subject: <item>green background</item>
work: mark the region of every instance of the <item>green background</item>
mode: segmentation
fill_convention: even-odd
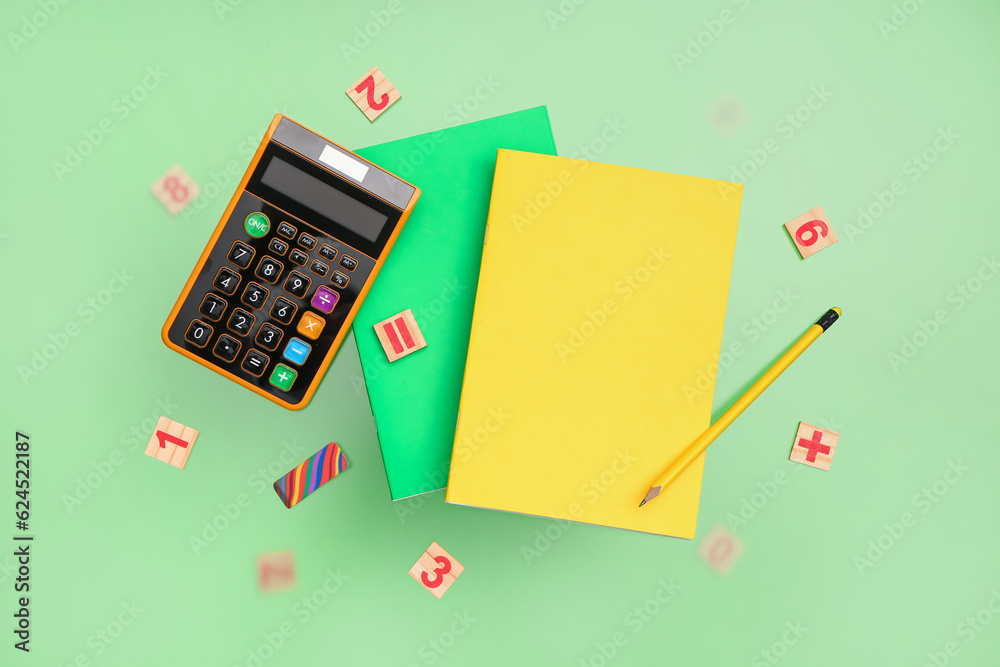
[[[12,0],[2,8],[3,217],[0,221],[0,276],[5,280],[2,485],[12,534],[14,430],[31,434],[32,653],[17,652],[5,627],[2,664],[251,665],[284,624],[293,631],[263,664],[667,664],[692,665],[995,664],[1000,647],[999,593],[1000,452],[996,436],[998,281],[989,261],[998,250],[995,207],[1000,8],[993,2],[721,2],[689,4],[607,2],[399,3],[121,3]],[[444,505],[442,491],[404,505],[391,505],[355,350],[345,346],[306,411],[288,412],[166,349],[158,331],[233,191],[233,176],[189,216],[169,216],[148,189],[173,164],[180,164],[204,190],[235,160],[238,177],[275,110],[350,147],[360,147],[547,103],[559,153],[572,156],[586,145],[600,161],[724,179],[757,156],[744,196],[723,347],[739,342],[744,352],[723,364],[715,394],[716,414],[831,304],[843,307],[845,316],[714,445],[708,455],[696,542]],[[342,445],[352,464],[343,476],[290,512],[263,486],[332,439]],[[184,472],[151,460],[141,453],[161,403],[201,433]],[[406,572],[434,539],[467,567],[441,601],[424,591]],[[402,91],[402,99],[372,125],[342,92],[374,64]],[[803,262],[780,225],[821,204],[842,240]],[[799,419],[842,433],[830,473],[786,460]],[[255,555],[294,548],[299,584],[294,592],[262,596],[255,590]],[[728,518],[747,551],[726,577],[696,557],[697,542]],[[749,119],[724,139],[705,114],[724,94],[736,97]],[[14,558],[0,556],[1,615],[12,623]],[[54,339],[66,343],[35,377],[18,373]],[[132,109],[115,101],[142,84],[148,67],[163,73]],[[97,144],[70,173],[55,173],[72,145]],[[213,521],[230,524],[196,554],[189,541]],[[123,603],[142,610],[109,644],[98,633],[117,632]],[[102,292],[122,269],[132,278],[121,293]],[[371,37],[351,54],[343,50],[370,22]],[[680,588],[663,605],[655,598],[662,581]],[[791,130],[782,119],[797,112],[810,117]],[[858,208],[882,213],[861,228]],[[927,153],[927,169],[913,171],[912,157]],[[611,123],[621,130],[610,142],[600,138]],[[306,614],[302,597],[324,601]],[[85,304],[104,298],[100,313]]]

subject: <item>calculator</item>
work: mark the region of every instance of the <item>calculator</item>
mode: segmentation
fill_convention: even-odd
[[[349,329],[355,315],[420,194],[421,190],[279,113],[274,118],[230,202],[163,327],[161,336],[168,347],[290,410],[306,407]]]

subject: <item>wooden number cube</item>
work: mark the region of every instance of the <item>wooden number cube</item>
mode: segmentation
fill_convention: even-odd
[[[295,588],[296,584],[295,564],[293,551],[285,551],[259,555],[256,562],[257,567],[258,585],[261,592],[268,593],[289,590]]]
[[[346,93],[362,111],[370,121],[373,121],[395,102],[400,99],[401,95],[376,66],[372,67],[366,74],[348,88]]]
[[[199,196],[200,192],[198,187],[179,166],[175,166],[151,186],[151,191],[170,213],[175,215],[188,205],[192,201]]]
[[[839,238],[831,226],[821,207],[817,207],[801,215],[784,225],[786,229],[791,236],[800,255],[804,259],[836,242]]]
[[[747,111],[736,97],[727,93],[717,100],[705,110],[705,118],[721,138],[727,138],[745,124],[749,118]]]
[[[810,425],[800,421],[789,459],[825,470],[830,470],[839,434],[833,431]]]
[[[199,431],[161,416],[155,426],[154,431],[145,451],[146,455],[168,463],[180,469],[184,468]]]
[[[426,346],[426,342],[414,318],[411,310],[409,309],[373,325],[377,335],[390,363]]]
[[[726,574],[741,557],[744,550],[744,544],[721,525],[716,525],[702,541],[697,550],[699,557],[721,574]]]
[[[453,582],[465,570],[463,566],[434,541],[410,570],[409,574],[435,596],[440,599]]]

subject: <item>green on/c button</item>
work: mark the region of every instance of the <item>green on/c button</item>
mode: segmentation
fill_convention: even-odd
[[[268,233],[270,225],[268,218],[262,212],[254,212],[247,216],[244,224],[246,232],[252,237],[257,238],[262,237]]]

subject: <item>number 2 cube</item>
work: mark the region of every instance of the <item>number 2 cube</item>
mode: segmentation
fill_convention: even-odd
[[[835,243],[838,239],[821,207],[817,207],[797,217],[784,225],[791,237],[798,251],[803,259]]]
[[[363,112],[369,121],[373,121],[401,97],[399,92],[382,73],[377,67],[372,67],[368,72],[348,88],[345,92]]]

